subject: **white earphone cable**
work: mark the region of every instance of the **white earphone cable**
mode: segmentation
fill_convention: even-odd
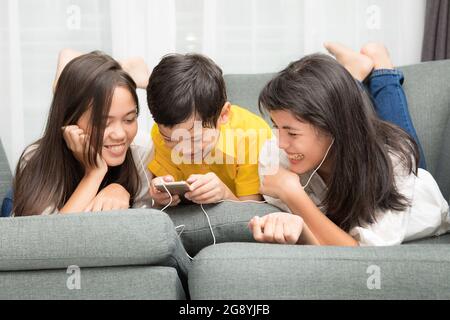
[[[309,184],[312,178],[315,174],[318,171],[325,161],[332,146],[333,146],[335,139],[334,141],[334,137],[333,140],[329,147],[328,148],[324,157],[319,165],[313,172],[310,176],[307,182],[303,188],[305,189]]]

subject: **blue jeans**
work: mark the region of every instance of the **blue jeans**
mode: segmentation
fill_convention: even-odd
[[[4,199],[2,204],[0,217],[10,217],[12,213],[13,207],[13,192],[11,188],[7,193]]]
[[[423,150],[419,140],[409,112],[407,100],[404,92],[402,86],[404,79],[403,73],[398,70],[380,69],[372,72],[368,79],[367,86],[369,92],[373,100],[376,112],[381,119],[394,124],[400,127],[408,133],[415,141],[419,147],[420,157],[419,168],[427,169]]]

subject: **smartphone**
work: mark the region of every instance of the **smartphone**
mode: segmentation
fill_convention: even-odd
[[[167,192],[166,189],[170,192],[171,195],[183,195],[187,192],[190,191],[189,186],[189,184],[185,181],[179,181],[175,182],[165,182],[163,186],[163,183],[157,183],[155,184],[155,188],[159,191],[163,192]]]

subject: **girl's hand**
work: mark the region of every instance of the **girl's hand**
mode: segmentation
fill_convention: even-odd
[[[219,201],[226,199],[238,200],[232,193],[228,188],[220,179],[215,173],[210,172],[204,175],[198,174],[194,174],[189,177],[186,182],[190,184],[190,191],[185,194],[186,199],[193,201],[194,203],[203,204],[207,204],[216,203]]]
[[[283,200],[286,196],[292,192],[304,191],[301,185],[299,176],[295,173],[289,170],[279,166],[277,173],[273,175],[267,175],[262,178],[262,183],[260,189],[261,194],[276,198]]]
[[[154,178],[151,182],[151,184],[149,190],[151,198],[154,200],[155,204],[162,206],[165,206],[169,204],[170,200],[170,196],[167,192],[163,191],[159,191],[155,186],[157,183],[158,185],[162,178],[164,182],[174,182],[174,177],[170,175],[166,175],[168,176]],[[170,206],[175,206],[179,204],[181,200],[179,196],[180,195],[173,195],[172,198],[172,202]]]
[[[97,153],[96,166],[92,166],[88,165],[85,161],[85,155],[88,149],[86,147],[88,137],[83,130],[76,125],[70,125],[62,128],[63,132],[63,136],[66,143],[68,147],[72,152],[75,158],[81,163],[85,170],[85,174],[89,174],[93,172],[97,172],[105,175],[108,169],[108,167],[105,161],[100,154]]]
[[[272,213],[262,217],[257,216],[250,220],[248,226],[253,235],[254,239],[259,242],[285,244],[297,244],[302,233],[304,225],[303,219],[299,216],[292,214],[281,212]]]
[[[130,199],[130,195],[126,189],[121,185],[116,183],[112,183],[100,191],[94,199],[90,203],[86,208],[84,212],[95,212],[115,210],[124,210],[129,208]]]

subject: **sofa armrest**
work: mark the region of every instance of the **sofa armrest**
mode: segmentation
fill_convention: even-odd
[[[6,194],[7,190],[11,188],[12,182],[12,176],[8,161],[1,141],[0,139],[0,206],[2,201]]]
[[[233,299],[237,300],[258,299],[428,299],[450,299],[450,247],[446,245],[416,245],[385,247],[360,247],[354,248],[276,245],[267,244],[231,243],[207,247],[196,256],[189,273],[189,288],[192,299]]]
[[[0,219],[0,271],[59,269],[74,265],[81,267],[97,267],[143,265],[174,266],[181,275],[186,274],[190,263],[175,230],[172,222],[166,214],[152,210],[139,209],[112,212],[108,213],[93,213],[5,218]]]

